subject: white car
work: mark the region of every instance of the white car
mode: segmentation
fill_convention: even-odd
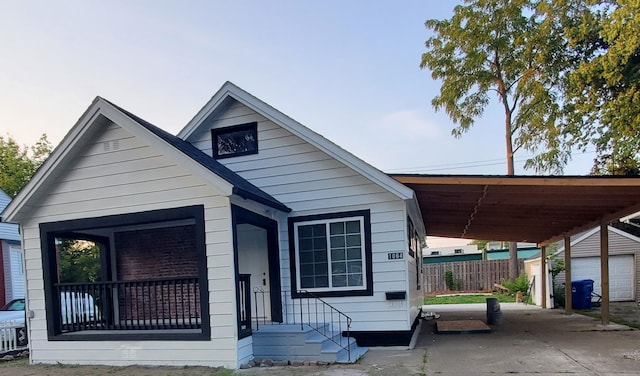
[[[0,308],[0,351],[8,343],[5,341],[16,341],[16,345],[20,347],[26,346],[28,342],[25,324],[25,299],[21,298],[22,299],[15,299],[6,304],[4,307]],[[3,325],[10,325],[7,327],[2,328]]]
[[[15,299],[7,303],[4,307],[0,308],[0,322],[11,321],[15,321],[16,324],[25,324],[25,298]]]

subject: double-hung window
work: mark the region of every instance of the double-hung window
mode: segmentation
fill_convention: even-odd
[[[292,218],[289,223],[291,248],[294,250],[292,259],[294,263],[291,268],[295,273],[295,293],[301,290],[326,296],[368,295],[371,288],[371,265],[370,216],[368,211],[351,212]]]

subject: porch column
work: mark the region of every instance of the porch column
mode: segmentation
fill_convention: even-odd
[[[609,322],[609,272],[608,232],[608,226],[606,223],[600,225],[600,243],[601,251],[600,256],[601,266],[601,308],[602,324],[608,326]]]
[[[572,304],[572,289],[571,282],[572,278],[571,273],[571,241],[570,237],[564,237],[564,252],[565,274],[565,313],[568,315],[572,314],[573,309]]]
[[[541,248],[541,291],[542,301],[541,305],[543,309],[547,307],[547,270],[546,251],[546,247],[544,244]]]

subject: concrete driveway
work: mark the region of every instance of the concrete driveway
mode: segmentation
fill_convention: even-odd
[[[435,321],[478,319],[486,322],[486,308],[485,304],[473,305],[424,306],[440,315],[440,319],[423,322],[416,346],[413,350],[389,349],[370,350],[360,361],[361,370],[369,374],[400,375],[415,374],[438,375],[501,375],[524,374],[549,375],[640,375],[640,331],[615,324],[603,327],[599,321],[577,314],[566,316],[562,310],[547,310],[515,303],[507,304],[502,303],[501,325],[491,325],[492,333],[462,334],[435,334]]]

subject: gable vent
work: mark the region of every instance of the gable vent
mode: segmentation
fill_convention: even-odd
[[[111,141],[107,141],[103,142],[103,148],[105,152],[114,151],[119,150],[119,140],[115,140]]]

